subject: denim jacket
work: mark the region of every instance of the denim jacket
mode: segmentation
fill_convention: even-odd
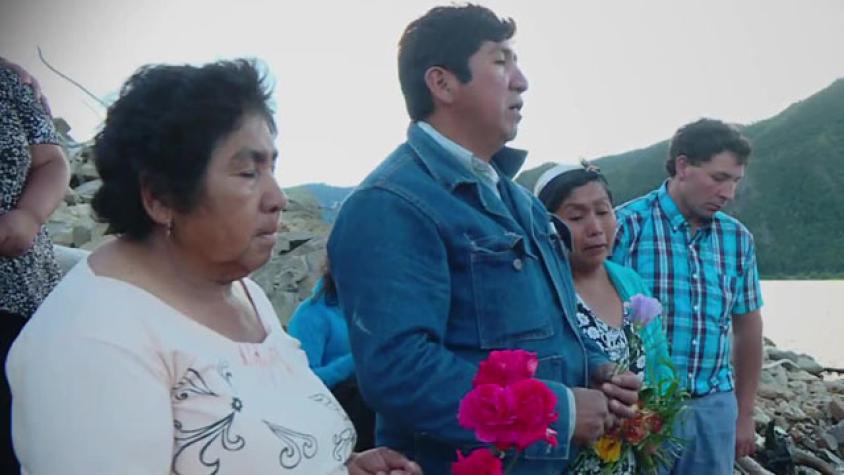
[[[568,440],[570,411],[568,387],[587,386],[591,370],[609,361],[593,342],[581,337],[575,321],[574,289],[566,251],[544,207],[535,197],[511,180],[524,161],[526,152],[504,148],[491,161],[501,176],[499,197],[414,123],[410,126],[407,139],[347,198],[338,215],[327,246],[341,306],[349,324],[351,345],[362,395],[377,413],[377,444],[393,447],[420,463],[426,473],[447,474],[459,448],[466,453],[480,445],[471,432],[458,426],[458,402],[469,391],[479,363],[491,350],[520,348],[539,354],[538,375],[557,395],[559,419],[552,427],[560,434],[558,448],[539,441],[526,450],[513,474],[562,474],[573,452]]]

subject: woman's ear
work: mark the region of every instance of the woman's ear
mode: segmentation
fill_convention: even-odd
[[[141,197],[143,205],[147,213],[155,223],[166,228],[171,227],[174,214],[172,208],[169,206],[153,192],[152,188],[146,180],[142,179],[140,186]]]

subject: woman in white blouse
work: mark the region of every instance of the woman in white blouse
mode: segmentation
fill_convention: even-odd
[[[95,161],[103,183],[92,204],[96,213],[118,237],[106,243],[72,269],[47,298],[15,342],[6,365],[13,394],[13,439],[24,472],[32,475],[53,474],[332,474],[421,473],[417,465],[385,447],[353,455],[356,431],[331,393],[309,368],[298,341],[285,334],[264,292],[246,276],[269,260],[286,198],[273,177],[276,153],[273,143],[275,128],[264,81],[252,62],[240,60],[201,66],[154,66],[142,68],[124,85],[95,141]]]

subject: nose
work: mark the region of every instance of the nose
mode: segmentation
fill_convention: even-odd
[[[594,236],[603,233],[603,228],[600,223],[598,217],[592,214],[585,218],[585,229],[587,236]]]
[[[270,176],[268,188],[264,195],[264,199],[263,202],[265,211],[269,213],[278,213],[286,209],[288,202],[287,196],[279,186],[274,176]]]
[[[721,198],[727,201],[732,201],[735,197],[736,190],[738,185],[735,181],[729,181],[721,188],[720,193]]]
[[[521,70],[518,65],[514,65],[513,73],[512,74],[510,84],[511,89],[521,93],[525,92],[528,88],[528,83],[527,79]]]

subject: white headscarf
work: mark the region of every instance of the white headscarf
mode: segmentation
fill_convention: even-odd
[[[584,169],[582,165],[578,164],[556,164],[556,165],[548,169],[540,176],[535,185],[534,190],[534,195],[538,197],[544,188],[555,178],[571,170]]]

